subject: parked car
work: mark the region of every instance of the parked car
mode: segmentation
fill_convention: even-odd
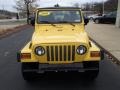
[[[97,15],[99,14],[92,14],[94,15],[90,15],[88,16],[89,20],[93,20],[98,17],[101,17]]]
[[[116,13],[116,11],[112,12],[111,12],[103,16],[94,18],[94,20],[93,21],[98,24],[99,23],[110,23],[115,24],[116,20],[117,11]]]

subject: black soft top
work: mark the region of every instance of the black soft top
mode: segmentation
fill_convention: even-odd
[[[79,9],[80,10],[82,8],[74,7],[46,7],[42,8],[38,8],[37,10],[44,9]]]

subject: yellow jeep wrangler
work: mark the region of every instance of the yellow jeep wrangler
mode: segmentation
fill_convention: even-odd
[[[41,75],[46,72],[52,71],[53,72],[67,72],[71,71],[84,72],[86,76],[86,77],[90,77],[94,78],[98,75],[99,69],[99,63],[102,58],[103,54],[99,48],[90,40],[86,32],[85,31],[85,25],[89,22],[84,17],[80,9],[79,8],[67,7],[55,7],[51,8],[40,8],[36,10],[35,20],[32,21],[32,23],[35,27],[35,31],[34,32],[31,40],[18,54],[18,61],[21,62],[22,66],[22,74],[24,79],[27,80],[32,80],[38,72],[40,76]]]

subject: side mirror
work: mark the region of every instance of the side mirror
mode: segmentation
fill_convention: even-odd
[[[84,18],[84,25],[87,25],[89,23],[89,19],[88,18]]]
[[[31,25],[34,26],[35,24],[35,18],[33,18],[35,17],[31,18]]]

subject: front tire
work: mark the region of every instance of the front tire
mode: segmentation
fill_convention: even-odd
[[[96,79],[99,74],[99,62],[85,62],[84,65],[85,73],[84,71],[85,77],[86,78],[92,80]]]
[[[89,71],[85,71],[84,73],[87,79],[89,80],[93,80],[97,78],[99,74],[99,70],[87,70]]]
[[[22,67],[21,71],[22,69],[22,75],[24,79],[24,80],[29,81],[35,80],[37,76],[37,74],[38,64],[36,63],[22,63],[21,69]]]
[[[93,17],[90,17],[90,20],[93,21]]]
[[[96,24],[99,24],[100,22],[97,18],[95,21]]]

